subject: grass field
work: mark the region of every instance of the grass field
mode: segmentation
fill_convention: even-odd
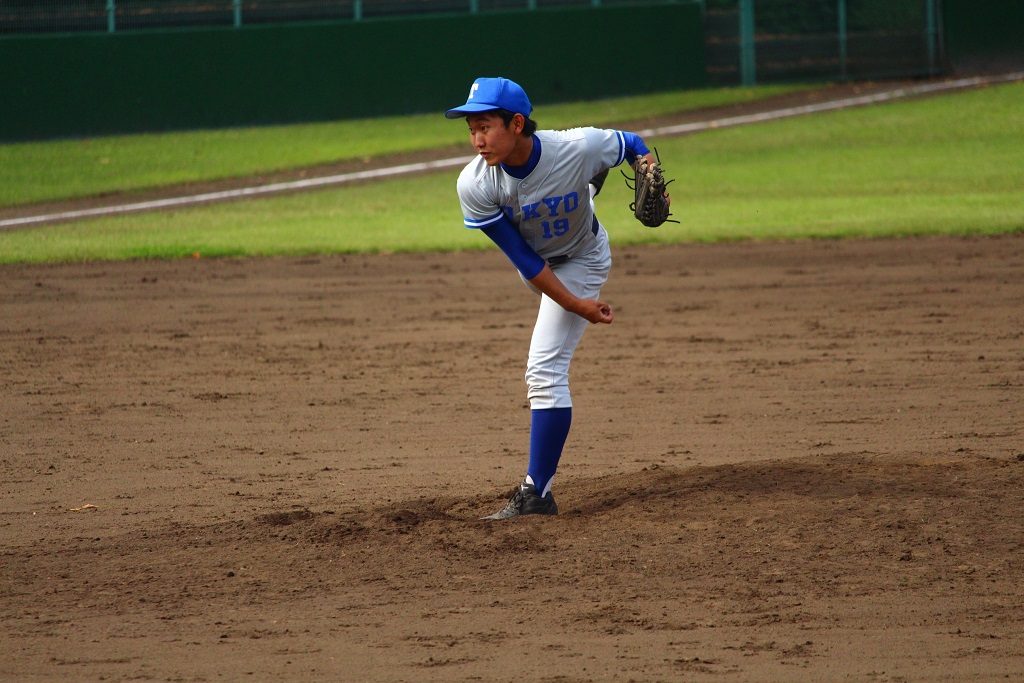
[[[434,114],[298,125],[123,136],[22,144],[0,145],[0,207],[161,186],[185,182],[237,177],[326,163],[435,148],[466,142],[465,127],[442,117],[440,112]],[[535,118],[547,128],[561,128],[584,124],[605,125],[652,116],[667,115],[707,107],[743,103],[809,87],[794,85],[664,92],[646,96],[544,106],[534,112]]]
[[[617,244],[656,242],[1000,232],[1024,230],[1024,83],[654,141],[675,183],[671,189],[680,224],[649,231],[634,221],[627,209],[629,194],[613,173],[598,203],[599,214]],[[174,211],[109,218],[0,234],[0,262],[217,256],[465,249],[490,247],[484,237],[463,228],[454,186],[455,170],[430,175],[298,195]]]

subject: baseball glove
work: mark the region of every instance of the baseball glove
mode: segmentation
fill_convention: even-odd
[[[670,219],[670,204],[666,191],[666,186],[674,181],[665,181],[663,170],[660,163],[660,157],[655,149],[656,162],[651,162],[644,156],[637,156],[633,166],[635,174],[633,178],[626,177],[628,187],[634,191],[634,202],[629,206],[636,218],[647,227],[655,228],[666,222],[680,222]]]

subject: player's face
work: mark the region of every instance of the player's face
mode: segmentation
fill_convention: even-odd
[[[522,143],[521,131],[524,123],[520,115],[516,115],[507,126],[501,117],[489,112],[467,116],[467,121],[469,128],[471,143],[489,166],[495,166],[503,162],[508,162],[514,165],[525,163],[525,159],[519,160]]]

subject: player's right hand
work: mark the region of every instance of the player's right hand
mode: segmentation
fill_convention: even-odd
[[[614,314],[609,304],[596,300],[582,300],[580,310],[576,312],[591,323],[598,323],[611,324],[614,318]]]

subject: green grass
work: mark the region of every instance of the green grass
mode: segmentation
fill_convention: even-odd
[[[1023,83],[711,132],[680,138],[654,140],[675,182],[672,186],[673,204],[682,223],[651,230],[639,225],[628,211],[629,193],[614,171],[598,201],[599,214],[617,244],[663,242],[934,234],[975,234],[1024,231],[1024,90]],[[264,200],[253,200],[185,210],[109,218],[0,234],[0,262],[55,261],[152,257],[219,256],[491,248],[485,237],[463,228],[454,186],[456,170],[431,175]]]
[[[314,165],[466,143],[467,139],[464,123],[445,119],[439,112],[435,114],[300,125],[109,137],[37,143],[0,145],[0,207],[148,188],[178,183],[237,177]],[[660,93],[653,95],[538,107],[533,116],[547,129],[586,124],[602,125],[720,105],[746,102],[810,86],[764,86],[756,88],[727,88]]]

